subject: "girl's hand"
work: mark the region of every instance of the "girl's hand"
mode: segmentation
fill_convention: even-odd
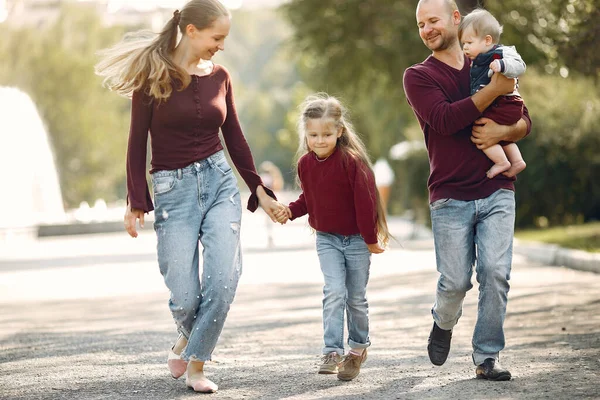
[[[124,225],[126,230],[131,237],[136,238],[138,235],[136,228],[136,220],[139,220],[139,224],[142,229],[144,226],[144,211],[139,209],[133,208],[128,203],[126,210],[124,218]]]
[[[370,252],[374,254],[377,254],[382,253],[386,250],[380,246],[379,243],[375,243],[373,244],[367,244],[367,246]]]
[[[291,216],[291,212],[289,208],[289,207],[284,206],[282,209],[278,210],[274,213],[278,223],[285,224]]]

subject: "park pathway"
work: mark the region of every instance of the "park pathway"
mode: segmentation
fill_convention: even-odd
[[[221,386],[217,394],[200,396],[185,388],[184,381],[171,379],[165,366],[166,351],[176,336],[166,303],[168,295],[156,266],[153,231],[145,230],[136,241],[120,233],[46,238],[33,242],[4,243],[0,249],[0,399],[144,399],[295,399],[547,399],[600,398],[600,275],[537,264],[516,256],[512,274],[509,306],[505,327],[507,343],[501,362],[513,372],[513,381],[496,383],[476,380],[470,356],[470,341],[476,315],[477,285],[467,295],[463,317],[455,329],[450,358],[442,368],[431,365],[425,352],[437,275],[431,242],[423,233],[417,241],[407,240],[413,229],[405,222],[393,221],[393,230],[402,240],[385,253],[373,257],[369,290],[372,347],[359,378],[351,382],[340,382],[333,376],[316,375],[321,343],[321,275],[311,237],[303,222],[274,229],[275,248],[265,248],[264,216],[244,215],[244,270],[240,286],[212,362],[206,365],[207,374]]]

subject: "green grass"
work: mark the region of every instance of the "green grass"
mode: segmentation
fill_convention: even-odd
[[[515,232],[515,237],[521,240],[537,241],[547,243],[552,243],[563,247],[583,250],[593,252],[600,252],[600,222],[594,222],[585,224],[550,228],[544,229],[523,230]]]

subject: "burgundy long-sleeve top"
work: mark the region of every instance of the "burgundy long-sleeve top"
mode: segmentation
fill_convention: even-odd
[[[404,74],[404,88],[408,101],[414,112],[423,131],[430,164],[430,175],[428,180],[429,196],[430,202],[445,198],[468,201],[487,197],[501,188],[514,190],[514,178],[508,178],[500,174],[489,180],[485,174],[494,163],[470,141],[473,122],[482,115],[470,98],[470,61],[465,55],[464,68],[458,70],[429,55],[426,60],[407,69]],[[531,129],[531,120],[525,106],[522,117],[527,122],[527,135]]]
[[[256,190],[259,185],[264,186],[262,181],[256,170],[250,149],[241,129],[235,106],[230,76],[226,68],[215,64],[211,73],[204,76],[193,75],[190,85],[181,91],[174,89],[168,100],[160,102],[140,91],[134,93],[132,99],[131,120],[127,156],[127,177],[128,201],[132,208],[142,209],[146,212],[152,211],[154,207],[146,179],[146,150],[148,135],[150,133],[152,155],[150,172],[179,169],[206,158],[223,149],[218,132],[222,131],[224,140],[233,163],[252,193],[248,202],[248,210],[255,211],[258,205]],[[265,191],[275,199],[273,192],[265,187]]]
[[[362,161],[353,157],[342,150],[336,149],[333,154],[323,160],[319,160],[314,152],[310,152],[301,157],[298,163],[298,174],[301,184],[302,192],[297,200],[289,204],[293,220],[308,213],[309,217],[308,221],[310,226],[318,231],[343,235],[349,235],[360,234],[368,245],[377,243],[377,224],[376,187],[373,173]]]

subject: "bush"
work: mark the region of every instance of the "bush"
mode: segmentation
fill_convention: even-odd
[[[528,168],[519,175],[517,183],[517,225],[521,227],[539,225],[538,221],[547,221],[551,226],[600,219],[600,118],[600,100],[597,87],[591,79],[581,78],[562,78],[528,71],[522,80],[520,90],[531,114],[533,126],[530,136],[518,143]]]
[[[518,143],[527,165],[526,170],[519,174],[516,184],[517,217],[516,226],[520,227],[569,224],[600,219],[600,99],[598,88],[592,80],[578,77],[562,78],[528,70],[526,76],[521,79],[520,91],[530,112],[533,123],[531,134]],[[425,213],[424,221],[428,220],[427,204],[428,200],[426,183],[429,171],[426,151],[414,151],[407,158],[391,162],[396,178],[390,202],[390,213],[395,214],[402,213],[408,209],[413,209],[417,215]]]

